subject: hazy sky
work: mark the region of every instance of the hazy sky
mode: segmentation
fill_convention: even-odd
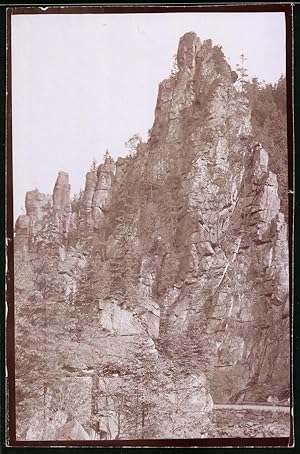
[[[14,209],[17,216],[24,206],[25,192],[36,187],[42,192],[51,193],[59,170],[68,171],[73,194],[84,187],[86,173],[93,158],[101,161],[106,148],[116,157],[126,154],[125,142],[136,132],[146,139],[148,129],[152,127],[159,82],[169,76],[180,37],[186,32],[195,31],[202,41],[211,37],[214,45],[222,45],[228,61],[234,69],[242,51],[246,56],[249,76],[256,76],[268,82],[276,82],[285,69],[285,21],[283,13],[167,13],[161,14],[135,14],[109,15],[105,14],[17,15],[12,17],[13,135]]]

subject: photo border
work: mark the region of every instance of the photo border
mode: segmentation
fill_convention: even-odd
[[[133,440],[49,441],[16,441],[15,375],[14,300],[14,254],[13,195],[12,168],[12,111],[11,50],[11,19],[13,15],[26,14],[86,14],[155,13],[196,12],[285,12],[286,26],[286,62],[287,102],[288,164],[289,216],[288,222],[289,236],[290,323],[290,331],[291,353],[293,345],[292,318],[293,310],[293,272],[293,256],[292,252],[293,240],[294,196],[294,163],[293,146],[294,142],[293,117],[293,99],[292,86],[293,82],[292,65],[293,41],[292,31],[293,9],[292,4],[281,4],[264,4],[198,5],[183,5],[177,6],[159,5],[133,5],[129,6],[111,5],[87,6],[83,5],[31,6],[16,6],[6,8],[7,30],[7,62],[6,147],[6,174],[7,178],[6,193],[6,227],[7,281],[7,311],[6,353],[8,374],[7,395],[8,421],[7,442],[10,447],[124,447],[252,447],[286,447],[293,446],[294,442],[293,421],[291,416],[291,437],[274,438],[224,438],[202,439],[167,439]],[[291,360],[291,396],[293,396],[293,366]],[[293,406],[293,398],[290,405]]]

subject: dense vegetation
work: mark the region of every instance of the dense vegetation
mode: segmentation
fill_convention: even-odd
[[[276,84],[262,84],[256,77],[249,81],[245,81],[243,88],[245,94],[249,100],[252,113],[252,124],[254,136],[270,154],[270,167],[273,172],[277,174],[279,182],[279,193],[281,201],[281,209],[286,216],[287,214],[287,202],[288,176],[287,167],[288,169],[287,136],[287,122],[286,117],[287,113],[286,96],[286,78],[282,75]]]

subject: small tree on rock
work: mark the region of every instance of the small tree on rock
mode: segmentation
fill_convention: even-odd
[[[111,156],[107,148],[106,151],[104,154],[104,162],[109,159],[111,159]]]
[[[142,143],[142,139],[140,135],[137,133],[136,133],[125,143],[125,147],[129,150],[129,154],[130,156],[134,156],[136,154],[138,146]]]
[[[93,159],[90,166],[90,171],[96,171],[97,167],[97,162],[96,158],[93,158]]]
[[[247,59],[243,53],[240,55],[240,59],[241,63],[236,65],[236,70],[238,74],[238,80],[241,92],[243,94],[245,93],[248,75],[247,71],[248,71],[245,65],[245,63]]]
[[[171,77],[176,77],[177,73],[178,73],[179,69],[177,61],[177,57],[175,53],[173,56],[173,59],[171,71]]]

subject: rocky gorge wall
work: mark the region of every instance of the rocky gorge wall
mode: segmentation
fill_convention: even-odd
[[[47,252],[46,238],[53,224],[51,244],[55,244],[55,267],[62,277],[63,301],[74,312],[72,345],[68,344],[69,354],[55,380],[60,390],[87,374],[93,378],[82,380],[81,393],[89,395],[90,409],[80,417],[80,402],[73,404],[71,413],[90,434],[95,430],[99,437],[117,438],[196,437],[214,403],[265,402],[271,394],[280,400],[288,399],[290,356],[288,245],[287,223],[280,211],[277,176],[268,168],[269,153],[255,139],[252,131],[249,101],[235,88],[236,74],[226,61],[220,48],[208,40],[203,42],[193,33],[187,33],[180,39],[177,56],[178,71],[160,84],[153,125],[147,143],[140,144],[135,155],[114,161],[109,155],[98,168],[87,173],[84,192],[76,207],[71,203],[68,175],[60,171],[51,197],[33,191],[26,194],[26,213],[16,220],[15,250],[28,264],[28,272],[35,273],[31,261],[41,239]],[[52,410],[56,397],[49,397],[50,407],[47,421],[58,419],[56,430],[69,421],[66,409]],[[16,293],[16,309],[34,290],[21,288]],[[23,421],[21,433],[30,439],[38,438],[38,430],[26,429]],[[127,414],[121,391],[136,405]],[[52,424],[44,433],[44,439],[56,437]],[[32,427],[32,415],[26,423]]]

